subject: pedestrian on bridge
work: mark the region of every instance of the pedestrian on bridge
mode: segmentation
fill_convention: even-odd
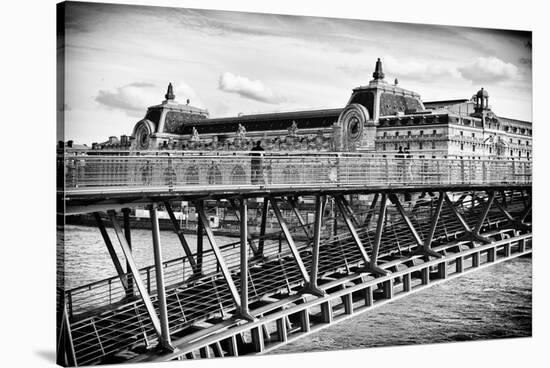
[[[263,183],[263,170],[262,163],[263,165],[262,159],[264,150],[261,145],[261,141],[260,140],[256,142],[256,145],[250,150],[253,151],[250,156],[252,156],[251,163],[251,183],[256,184]]]
[[[397,154],[395,155],[396,161],[397,177],[397,181],[400,182],[404,182],[405,178],[405,163],[404,161],[405,157],[402,146],[399,146],[399,148]]]

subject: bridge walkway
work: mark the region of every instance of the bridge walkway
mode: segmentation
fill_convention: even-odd
[[[126,296],[122,289],[114,286],[118,278],[111,279],[71,290],[66,294],[72,301],[71,327],[77,361],[81,364],[95,363],[99,360],[112,361],[118,352],[132,350],[134,355],[155,344],[157,337],[142,302],[134,296]],[[225,320],[234,313],[234,305],[230,294],[217,268],[215,259],[205,255],[205,276],[194,280],[189,278],[189,267],[185,270],[185,257],[165,263],[167,291],[167,298],[170,332],[175,339],[193,335],[193,331],[203,331],[209,322]],[[285,300],[299,291],[303,283],[299,269],[285,246],[281,250],[278,243],[271,243],[266,248],[263,259],[251,262],[249,270],[249,290],[251,310],[261,304],[268,312],[270,304],[277,311],[273,297],[277,296]],[[324,241],[320,248],[319,273],[323,282],[346,275],[353,274],[363,262],[361,255],[350,236],[344,234]],[[381,265],[410,256],[417,246],[416,241],[402,221],[394,221],[385,225],[380,248]],[[463,224],[458,222],[451,208],[444,205],[435,233],[435,239],[443,244],[464,234]],[[420,207],[409,212],[423,240],[429,230],[429,213],[433,211],[433,202],[424,208]],[[483,226],[483,232],[490,232],[509,224],[509,219],[496,208],[491,208]],[[457,208],[468,220],[469,225],[473,227],[482,210],[480,204],[476,205],[475,198],[460,203]],[[240,291],[240,276],[238,268],[238,253],[230,246],[224,249],[224,258],[232,270],[233,281]],[[372,243],[375,233],[371,226],[359,228],[359,235],[368,252],[372,251]],[[507,200],[510,213],[519,213],[522,209],[522,197],[514,192]],[[298,243],[301,256],[309,273],[311,253],[307,242]],[[100,285],[104,289],[108,283],[111,294],[106,304],[105,295],[82,292]],[[154,279],[148,278],[147,284],[156,309],[157,308]],[[375,221],[377,208],[371,210]],[[102,305],[109,310],[96,309]],[[113,289],[118,290],[113,297]]]

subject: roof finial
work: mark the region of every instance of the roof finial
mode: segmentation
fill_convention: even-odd
[[[382,63],[380,59],[381,58],[378,58],[376,63],[375,70],[373,74],[374,79],[377,80],[384,79],[384,75],[385,76],[382,69]]]
[[[173,92],[173,87],[171,83],[170,82],[168,86],[167,93],[165,95],[166,100],[174,100],[175,98],[175,96]]]

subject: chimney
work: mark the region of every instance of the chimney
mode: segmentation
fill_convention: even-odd
[[[67,142],[67,146],[68,148],[72,148],[73,146],[73,140],[68,140]]]

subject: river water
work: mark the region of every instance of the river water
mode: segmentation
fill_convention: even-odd
[[[499,338],[531,336],[532,326],[532,259],[523,257],[488,267],[410,295],[404,298],[354,317],[277,349],[276,353],[335,350],[410,344],[419,344]],[[114,275],[115,271],[98,228],[68,225],[65,228],[65,276],[66,288],[71,288]],[[150,230],[132,230],[132,247],[139,268],[153,264],[152,239]],[[183,256],[183,251],[176,235],[170,231],[161,231],[161,241],[164,261]],[[123,259],[122,252],[116,244],[116,238],[112,229],[107,229],[119,255]],[[216,237],[220,245],[239,240],[235,238]],[[186,235],[191,246],[195,247],[195,236]],[[204,247],[208,248],[207,239]]]

